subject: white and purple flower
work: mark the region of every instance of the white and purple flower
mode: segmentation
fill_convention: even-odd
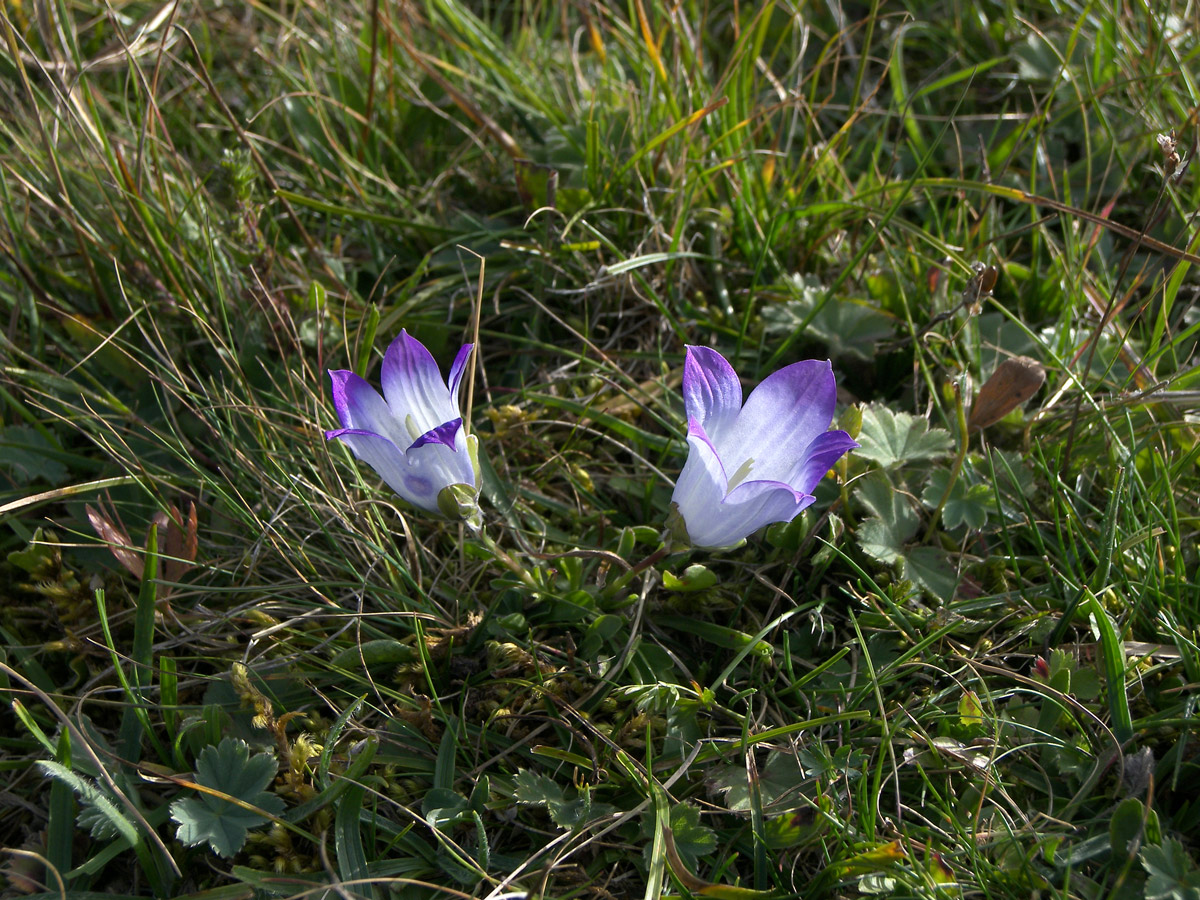
[[[425,346],[402,330],[386,351],[381,374],[383,397],[360,376],[346,370],[330,370],[333,400],[342,428],[325,432],[326,439],[338,438],[349,446],[356,457],[371,466],[399,496],[420,509],[454,519],[461,519],[477,528],[480,521],[479,504],[478,439],[465,433],[457,395],[473,345],[464,345],[454,359],[447,382],[443,382],[437,364]]]
[[[820,480],[843,454],[859,446],[845,431],[829,431],[836,403],[836,384],[829,361],[811,360],[794,363],[768,376],[751,393],[743,407],[740,380],[729,362],[713,349],[689,345],[686,352],[682,386],[688,423],[689,454],[673,493],[673,511],[692,545],[701,549],[733,546],[765,524],[790,521],[815,500],[812,492]]]

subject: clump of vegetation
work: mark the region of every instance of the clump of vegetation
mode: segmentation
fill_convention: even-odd
[[[353,6],[22,4],[0,6],[0,310],[0,664],[4,874],[15,895],[159,897],[340,896],[922,896],[1200,897],[1197,701],[1200,673],[1194,208],[1197,131],[1189,70],[1199,45],[1185,5],[941,4],[467,4],[451,0]],[[798,359],[830,359],[838,387],[834,427],[860,445],[815,486],[815,503],[731,548],[686,549],[670,531],[673,488],[688,452],[683,383],[686,346],[718,350],[749,389]],[[325,432],[338,427],[327,370],[379,381],[383,352],[403,329],[447,370],[462,343],[478,347],[461,399],[465,430],[481,448],[461,507],[410,506]]]

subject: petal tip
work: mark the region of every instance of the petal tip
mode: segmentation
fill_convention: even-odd
[[[457,453],[456,437],[463,424],[461,417],[442,424],[419,436],[410,446],[410,450],[429,444],[435,443],[444,445]]]

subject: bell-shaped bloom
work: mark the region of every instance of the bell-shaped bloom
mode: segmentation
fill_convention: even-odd
[[[682,386],[688,422],[688,457],[673,492],[673,515],[693,546],[704,548],[731,547],[765,524],[789,521],[814,501],[813,489],[839,458],[859,445],[844,431],[828,431],[835,410],[836,386],[830,362],[818,360],[801,361],[778,370],[756,386],[743,407],[740,380],[729,362],[713,349],[691,346],[687,347]]]
[[[338,438],[349,446],[356,457],[371,466],[400,497],[420,509],[478,526],[480,518],[477,502],[479,490],[477,438],[465,435],[457,394],[473,345],[464,345],[458,352],[445,383],[435,360],[423,344],[403,331],[386,350],[382,370],[382,396],[362,378],[348,370],[330,370],[333,400],[342,428],[325,432],[326,439]]]

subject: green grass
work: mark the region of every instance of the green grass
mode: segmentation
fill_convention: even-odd
[[[0,833],[11,891],[34,895],[226,898],[287,896],[776,897],[1196,897],[1199,887],[1200,672],[1195,274],[1196,20],[1187,5],[937,3],[843,4],[477,3],[119,6],[72,0],[36,6],[6,0],[0,31],[0,691]],[[671,488],[686,453],[679,385],[684,343],[716,346],[750,385],[797,358],[833,358],[843,422],[864,444],[822,484],[815,507],[727,552],[661,553]],[[325,369],[351,368],[376,382],[382,349],[404,327],[447,365],[479,308],[479,358],[471,420],[485,454],[485,539],[410,509],[321,431],[336,424]],[[1001,360],[1032,356],[1048,374],[1032,401],[980,432],[963,430],[971,401]],[[180,817],[226,829],[214,844],[185,845]],[[1184,172],[1171,178],[1158,136],[1175,130]],[[997,268],[994,294],[970,295],[976,263]]]

